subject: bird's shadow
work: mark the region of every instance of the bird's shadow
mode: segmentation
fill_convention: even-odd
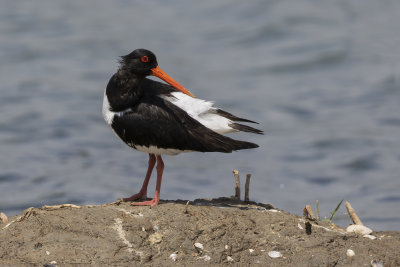
[[[192,201],[188,200],[183,200],[179,199],[175,200],[160,200],[158,205],[173,204],[178,204],[185,205],[186,207],[190,205],[195,206],[201,206],[226,207],[235,208],[243,210],[256,209],[262,209],[266,210],[275,209],[273,205],[268,203],[260,203],[253,201],[243,201],[238,199],[234,197],[221,197],[212,199],[206,198],[196,199]],[[118,202],[109,203],[119,205],[125,202],[116,201]]]

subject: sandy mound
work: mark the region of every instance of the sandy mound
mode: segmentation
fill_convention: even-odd
[[[217,264],[255,264],[259,263],[263,266],[370,266],[374,264],[388,266],[400,266],[400,232],[374,232],[375,240],[354,234],[344,233],[343,229],[333,226],[311,223],[311,231],[306,231],[305,219],[275,209],[271,206],[253,203],[249,204],[224,198],[213,200],[197,200],[186,206],[186,201],[161,201],[160,205],[153,207],[134,207],[127,203],[99,206],[65,207],[57,209],[32,209],[20,215],[9,218],[9,223],[0,224],[0,265],[36,264],[49,266],[79,264],[128,266],[144,264],[163,266]],[[350,256],[349,248],[356,255]]]

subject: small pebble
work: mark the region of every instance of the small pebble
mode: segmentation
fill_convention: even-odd
[[[226,250],[230,249],[229,248],[228,244],[227,246],[226,244],[224,248],[226,249],[224,250]]]
[[[371,262],[371,266],[374,267],[383,267],[384,266],[382,262],[378,260],[372,260]]]
[[[229,262],[233,262],[234,260],[231,256],[227,256],[227,261]]]
[[[197,242],[193,245],[197,248],[203,250],[204,248],[202,244],[198,242]]]
[[[303,228],[300,224],[299,222],[298,225],[297,225],[300,230],[303,230]]]
[[[161,242],[162,240],[163,235],[161,233],[157,232],[152,234],[151,234],[148,239],[151,245],[157,244]]]
[[[372,235],[365,235],[362,237],[370,238],[368,239],[375,240],[376,238],[376,236]]]
[[[270,209],[267,211],[271,212],[275,212],[274,213],[279,211],[275,209]]]
[[[170,254],[169,258],[173,260],[174,261],[176,261],[178,256],[177,254],[173,253],[171,254]]]
[[[355,256],[355,252],[351,249],[348,249],[346,252],[346,254],[348,257],[352,257]]]
[[[5,213],[1,212],[0,215],[0,219],[1,223],[8,223],[8,218]]]
[[[282,254],[280,252],[276,251],[269,251],[268,254],[269,257],[273,258],[277,258],[282,257]]]
[[[254,249],[249,249],[249,252],[252,253],[254,252]]]
[[[50,252],[48,251],[44,252],[48,255],[50,255]]]
[[[374,231],[363,225],[351,225],[346,228],[346,232],[359,234],[360,235],[368,235]]]
[[[200,257],[197,259],[201,259],[205,261],[210,261],[211,259],[211,257],[207,255]]]

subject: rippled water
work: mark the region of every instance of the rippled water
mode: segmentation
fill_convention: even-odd
[[[103,90],[117,66],[118,57],[136,48],[146,48],[156,52],[161,67],[200,98],[214,100],[218,106],[238,115],[258,121],[266,135],[237,134],[232,136],[259,143],[259,149],[226,154],[208,153],[194,153],[165,158],[166,166],[161,197],[167,199],[229,196],[233,194],[233,177],[231,171],[236,168],[243,174],[252,172],[251,198],[261,202],[269,202],[281,208],[300,215],[304,206],[319,200],[322,215],[328,216],[341,199],[350,201],[363,221],[374,229],[400,229],[400,29],[400,3],[396,1],[317,1],[311,0],[285,1],[61,1],[3,1],[0,10],[0,75],[1,83],[0,116],[0,210],[11,215],[28,207],[70,202],[76,204],[109,202],[138,191],[147,167],[147,156],[130,149],[114,136],[101,117]],[[342,214],[337,222],[345,225],[350,221]]]

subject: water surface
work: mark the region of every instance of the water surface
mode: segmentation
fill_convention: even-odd
[[[233,168],[243,173],[252,173],[251,198],[261,202],[269,202],[282,209],[301,215],[304,204],[313,204],[319,199],[321,214],[328,216],[341,199],[350,201],[363,221],[375,230],[391,229],[400,230],[400,31],[400,3],[396,1],[316,1],[312,0],[290,1],[112,1],[39,1],[3,1],[0,10],[0,77],[1,81],[0,118],[0,210],[12,215],[28,207],[62,203],[86,204],[110,202],[138,191],[147,167],[147,156],[132,150],[114,136],[101,117],[103,90],[118,64],[118,57],[138,48],[146,48],[156,52],[161,67],[200,98],[212,100],[220,107],[233,113],[259,122],[266,135],[235,134],[231,136],[259,143],[259,149],[226,154],[210,153],[194,153],[165,158],[165,170],[161,197],[167,199],[229,196],[233,194]],[[349,222],[342,207],[338,222],[345,226]]]

